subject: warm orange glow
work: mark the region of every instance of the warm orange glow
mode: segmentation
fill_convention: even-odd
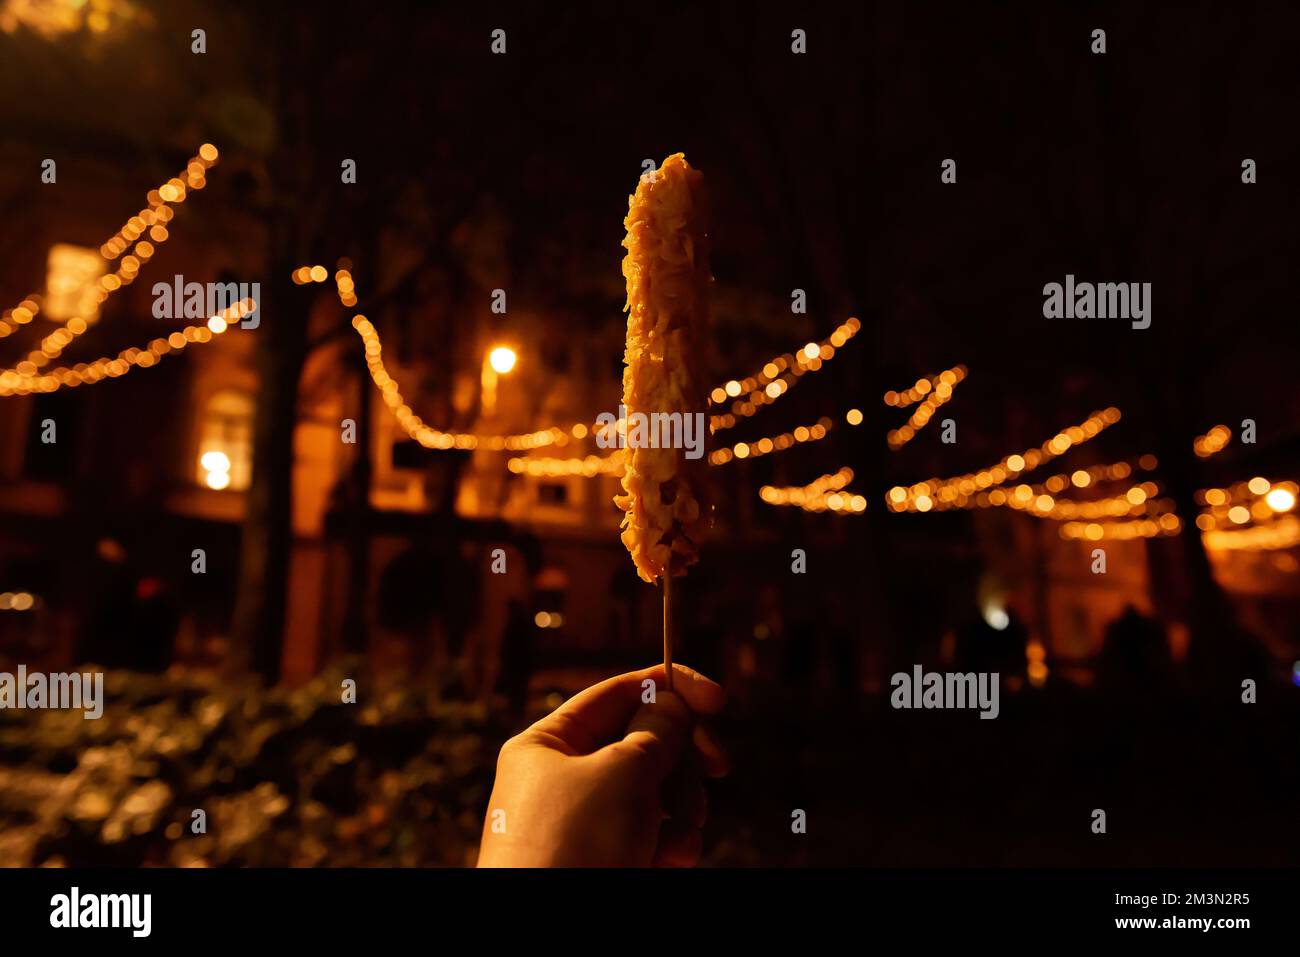
[[[1277,487],[1270,490],[1265,497],[1265,501],[1269,508],[1278,513],[1290,511],[1296,504],[1296,495],[1285,488]]]
[[[512,371],[516,364],[517,356],[514,350],[506,346],[499,346],[492,348],[488,355],[489,364],[496,373],[504,375]]]

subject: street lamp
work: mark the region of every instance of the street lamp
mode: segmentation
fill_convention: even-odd
[[[517,362],[517,354],[513,348],[505,345],[496,345],[488,350],[483,363],[481,381],[481,407],[483,416],[491,416],[496,413],[497,389],[499,377],[511,373]]]
[[[512,371],[517,361],[517,355],[514,350],[507,346],[502,345],[492,348],[488,354],[488,361],[491,367],[496,373],[504,375]]]

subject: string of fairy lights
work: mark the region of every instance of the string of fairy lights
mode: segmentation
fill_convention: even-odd
[[[924,512],[975,507],[990,507],[988,492],[1025,472],[1033,470],[1070,450],[1089,441],[1121,419],[1119,408],[1111,407],[1094,413],[1077,425],[1068,427],[1038,446],[1005,456],[999,463],[977,471],[949,478],[932,478],[909,487],[895,486],[886,494],[886,506],[893,512]]]
[[[254,313],[258,306],[255,300],[246,299],[235,303],[213,316],[203,325],[189,325],[165,338],[155,338],[143,347],[133,347],[122,350],[114,357],[105,356],[91,362],[55,368],[36,376],[18,377],[8,371],[0,373],[0,396],[54,392],[63,387],[75,387],[122,376],[137,368],[148,368],[155,365],[164,357],[179,353],[192,344],[204,344],[232,328],[238,328],[241,319]]]
[[[823,417],[809,426],[799,426],[792,430],[751,442],[738,442],[731,446],[716,449],[709,454],[710,465],[723,465],[736,460],[751,459],[786,450],[796,445],[817,442],[827,437],[835,423],[828,417]]]
[[[886,496],[887,506],[895,512],[1005,507],[1059,523],[1062,538],[1092,541],[1137,539],[1177,534],[1183,527],[1170,498],[1160,496],[1155,481],[1135,482],[1116,494],[1085,500],[1059,493],[1128,480],[1136,468],[1124,461],[1052,475],[1039,484],[1007,483],[1091,440],[1122,418],[1118,407],[1095,412],[1079,424],[1062,430],[1037,447],[1007,456],[991,467],[946,479],[936,478],[907,487],[895,486]],[[396,384],[382,365],[379,335],[363,316],[353,322],[364,340],[370,373],[405,431],[425,446],[435,448],[533,449],[596,433],[582,425],[508,436],[441,432],[426,425],[405,403]],[[861,328],[855,318],[836,329],[827,343],[810,343],[796,355],[778,356],[753,376],[716,387],[710,399],[716,406],[734,398],[731,412],[712,418],[713,429],[726,428],[784,394],[803,372],[815,371]],[[761,486],[760,499],[770,505],[799,507],[805,511],[859,514],[867,509],[867,498],[848,489],[854,473],[846,466],[800,487]],[[920,404],[903,428],[889,435],[891,448],[900,448],[918,432],[967,375],[966,366],[959,365],[919,381],[907,391],[885,393],[885,404],[902,408]],[[627,460],[622,448],[609,454],[568,457],[515,456],[506,461],[511,473],[541,478],[620,476]],[[824,416],[813,424],[756,440],[736,443],[712,451],[708,461],[715,466],[762,456],[826,438],[835,422]],[[1288,540],[1290,521],[1249,529],[1250,536],[1233,540],[1232,547],[1265,547],[1259,543]],[[328,276],[323,267],[302,267],[293,277],[300,282],[324,282]],[[1275,506],[1294,507],[1294,489],[1269,486]],[[1150,473],[1159,465],[1154,455],[1142,455],[1136,469]],[[351,276],[341,271],[335,277],[341,293],[352,290]],[[862,411],[851,408],[844,417],[850,425],[862,424]],[[625,419],[606,427],[625,432]],[[1263,518],[1258,505],[1254,517]]]
[[[517,451],[567,445],[570,439],[579,440],[614,427],[622,435],[627,428],[624,418],[610,424],[577,422],[565,427],[556,426],[528,433],[502,434],[440,430],[425,423],[403,399],[398,385],[382,361],[382,340],[373,323],[361,315],[353,319],[353,327],[361,337],[371,378],[408,436],[425,447],[437,449],[479,449]],[[821,342],[810,342],[797,353],[774,357],[757,373],[742,380],[731,380],[711,390],[710,403],[721,404],[735,397],[730,411],[710,418],[711,432],[727,428],[783,395],[806,373],[820,370],[861,328],[860,321],[850,317]],[[825,438],[834,425],[828,417],[813,424],[751,442],[739,442],[710,454],[710,464],[719,465],[738,459],[757,457]],[[506,465],[517,473],[539,476],[622,474],[623,456],[610,455],[569,458],[510,460]],[[339,301],[346,307],[356,305],[355,282],[349,270],[339,269],[334,275]],[[295,284],[324,283],[330,277],[327,269],[320,264],[301,266],[291,274]]]
[[[720,406],[730,402],[730,411],[710,417],[710,428],[713,433],[732,427],[742,418],[750,417],[765,405],[773,403],[794,386],[805,373],[818,371],[824,363],[831,361],[839,350],[862,329],[858,319],[850,317],[821,342],[810,342],[795,353],[786,353],[769,360],[760,371],[742,380],[731,380],[713,389],[710,395],[710,405]]]
[[[18,328],[31,322],[39,312],[41,307],[41,298],[36,294],[32,294],[16,305],[0,313],[0,338],[4,338],[14,333]]]
[[[219,150],[210,143],[201,146],[182,172],[146,195],[147,204],[98,248],[105,266],[117,262],[115,270],[103,274],[89,295],[89,306],[84,315],[73,315],[58,329],[44,336],[37,347],[11,369],[0,370],[0,378],[12,384],[18,379],[36,377],[39,371],[61,355],[64,349],[96,323],[100,308],[112,294],[134,282],[140,271],[171,236],[166,225],[174,216],[173,206],[184,202],[190,190],[201,190],[206,184],[206,174],[219,160]],[[20,326],[30,323],[42,310],[42,298],[34,294],[0,315],[0,339],[9,336]]]
[[[1300,520],[1294,515],[1285,515],[1269,523],[1236,530],[1210,530],[1202,533],[1207,548],[1213,551],[1269,551],[1293,548],[1300,545]]]
[[[952,399],[955,388],[967,375],[966,366],[958,365],[931,378],[923,378],[901,398],[894,392],[886,393],[885,403],[903,407],[917,401],[911,396],[924,397],[905,425],[887,432],[887,442],[891,450],[898,450],[907,444],[929,422],[935,411]],[[892,404],[890,396],[896,397]]]
[[[1194,439],[1193,448],[1196,455],[1201,458],[1208,458],[1218,453],[1227,445],[1231,438],[1231,430],[1226,426],[1221,424],[1215,426],[1206,433]]]
[[[1150,480],[1131,484],[1121,492],[1099,498],[1081,499],[1060,494],[1068,489],[1085,490],[1100,483],[1126,481],[1135,467],[1124,461],[1053,475],[1041,483],[1004,487],[1010,480],[1095,437],[1122,417],[1114,407],[1093,414],[1081,424],[1064,430],[1038,448],[1008,456],[995,466],[965,475],[891,488],[885,497],[889,510],[923,512],[956,509],[1009,507],[1037,518],[1057,521],[1062,538],[1091,541],[1151,538],[1179,534],[1183,526],[1172,499],[1160,496],[1158,483]],[[1259,476],[1224,489],[1212,488],[1197,493],[1198,504],[1204,506],[1195,523],[1212,550],[1286,548],[1300,543],[1300,523],[1293,514],[1300,488],[1295,482],[1274,482]],[[1205,459],[1225,448],[1232,434],[1226,426],[1218,425],[1193,441],[1194,453]],[[935,387],[934,378],[924,378],[908,391],[886,393],[885,404],[901,408],[925,400]],[[773,504],[808,504],[790,490],[768,490],[760,496]],[[1138,457],[1136,469],[1152,473],[1159,463],[1155,456],[1148,454]]]
[[[382,340],[375,326],[363,316],[356,316],[351,323],[362,339],[369,374],[405,433],[423,446],[436,449],[478,449],[517,451],[567,445],[570,439],[580,440],[603,429],[615,428],[621,434],[626,432],[626,419],[609,424],[574,423],[567,428],[555,427],[519,434],[493,434],[440,430],[425,423],[403,398],[399,386],[382,361]],[[743,380],[730,380],[711,391],[711,402],[718,405],[736,397],[730,412],[711,417],[711,431],[728,428],[781,396],[805,373],[819,371],[861,328],[860,321],[850,317],[821,342],[810,342],[796,354],[776,356],[759,371]],[[616,454],[566,458],[513,458],[506,463],[513,473],[541,477],[622,475],[624,456]],[[761,456],[825,438],[835,423],[825,416],[812,424],[771,436],[714,450],[708,458],[712,466]],[[347,307],[356,304],[355,283],[349,271],[341,269],[334,274],[340,302]],[[330,277],[327,269],[320,264],[300,266],[291,276],[296,284],[323,283]],[[857,413],[849,422],[861,422],[861,413]]]
[[[1139,539],[1177,534],[1183,527],[1173,503],[1153,480],[1130,481],[1135,471],[1154,472],[1158,463],[1153,456],[1055,474],[1036,484],[1012,481],[1096,437],[1121,419],[1120,410],[1112,406],[1030,448],[977,471],[890,488],[884,499],[888,511],[918,513],[1003,507],[1058,524],[1062,538],[1087,541]],[[90,362],[48,368],[70,345],[96,323],[101,306],[117,291],[132,284],[167,239],[175,207],[206,185],[207,173],[220,159],[217,147],[205,143],[180,174],[146,194],[147,204],[97,250],[106,268],[85,296],[85,307],[47,335],[12,368],[0,369],[0,396],[44,393],[115,378],[221,335],[258,309],[253,299],[240,300],[206,321]],[[1265,550],[1300,546],[1300,520],[1295,513],[1300,484],[1259,477],[1195,493],[1200,510],[1195,523],[1210,550]],[[368,372],[403,431],[426,448],[529,452],[598,436],[603,428],[625,435],[627,420],[604,424],[577,423],[511,435],[443,430],[430,426],[410,407],[383,361],[381,337],[371,321],[359,313],[351,321],[362,342]],[[772,358],[750,377],[729,380],[710,391],[709,405],[726,409],[709,416],[710,432],[724,431],[782,397],[808,373],[820,370],[862,329],[858,319],[850,317],[824,339]],[[891,450],[901,449],[924,428],[968,374],[965,365],[957,365],[882,397],[888,407],[913,410],[906,423],[885,436]],[[867,509],[867,499],[849,488],[855,473],[846,466],[800,486],[761,486],[758,496],[765,504],[858,515]],[[623,448],[607,454],[559,458],[515,455],[505,463],[512,473],[538,477],[622,475],[627,460]],[[736,442],[711,451],[708,461],[715,466],[761,457],[827,438],[836,422],[826,415],[814,423],[755,440]],[[339,301],[346,309],[358,305],[356,285],[346,259],[332,273],[322,265],[300,266],[291,276],[298,285],[333,281]],[[0,340],[40,317],[46,302],[34,293],[0,314]],[[1231,429],[1218,424],[1193,440],[1194,453],[1204,459],[1220,453],[1231,440]],[[1077,495],[1105,483],[1129,483],[1115,493],[1088,499]],[[865,417],[853,407],[843,417],[850,427],[860,425]],[[617,437],[607,430],[601,438],[614,445]]]
[[[845,466],[835,472],[824,474],[806,485],[781,487],[765,485],[759,489],[760,499],[768,504],[780,506],[795,506],[811,512],[831,511],[836,512],[864,512],[868,503],[864,496],[846,491],[847,487],[854,477],[853,469]]]
[[[58,329],[42,337],[40,344],[12,368],[0,369],[0,396],[47,393],[119,377],[137,368],[149,368],[168,355],[177,354],[191,345],[209,342],[257,310],[257,303],[249,298],[230,305],[200,325],[190,325],[145,344],[75,365],[46,368],[75,340],[96,323],[100,308],[112,294],[134,282],[142,268],[171,236],[166,224],[173,220],[173,206],[183,203],[190,192],[203,189],[207,173],[219,160],[219,150],[211,143],[202,145],[180,174],[146,194],[147,206],[130,218],[97,250],[105,265],[116,263],[115,269],[102,275],[88,297],[91,308],[83,315],[73,315]],[[4,313],[0,321],[0,339],[11,334],[17,326],[29,324],[41,312],[41,297],[33,295]]]
[[[577,476],[589,478],[601,475],[622,476],[625,465],[625,451],[617,450],[610,455],[602,456],[593,454],[582,457],[558,458],[536,457],[511,457],[506,464],[512,473],[541,478],[557,478],[567,476]]]
[[[427,425],[403,399],[398,384],[387,371],[382,360],[382,343],[374,326],[365,316],[358,314],[352,319],[352,325],[362,339],[367,366],[372,379],[401,427],[413,439],[426,448],[474,450],[482,445],[490,450],[518,450],[535,448],[553,444],[567,444],[568,434],[556,427],[520,435],[485,435],[443,431]]]

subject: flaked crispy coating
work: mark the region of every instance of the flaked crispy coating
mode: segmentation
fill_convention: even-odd
[[[629,203],[623,272],[626,279],[628,321],[622,401],[628,413],[703,412],[708,408],[703,375],[707,360],[709,316],[707,295],[709,283],[707,213],[702,175],[679,153],[667,158],[658,171],[643,175]],[[698,559],[698,546],[710,520],[705,477],[707,456],[688,460],[680,448],[628,448],[622,484],[625,493],[614,498],[624,513],[622,538],[642,579],[653,582],[669,569],[676,578]]]

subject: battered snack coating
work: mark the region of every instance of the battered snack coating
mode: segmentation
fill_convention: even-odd
[[[643,175],[628,205],[623,272],[626,279],[628,323],[624,362],[623,403],[629,413],[694,413],[707,410],[704,373],[708,355],[708,287],[712,280],[708,264],[707,208],[702,175],[679,153],[668,157],[657,171]],[[705,477],[707,458],[687,459],[680,448],[628,448],[622,484],[625,494],[615,496],[615,504],[625,512],[621,535],[641,578],[651,583],[669,572],[676,578],[698,559],[699,543],[710,522]]]

